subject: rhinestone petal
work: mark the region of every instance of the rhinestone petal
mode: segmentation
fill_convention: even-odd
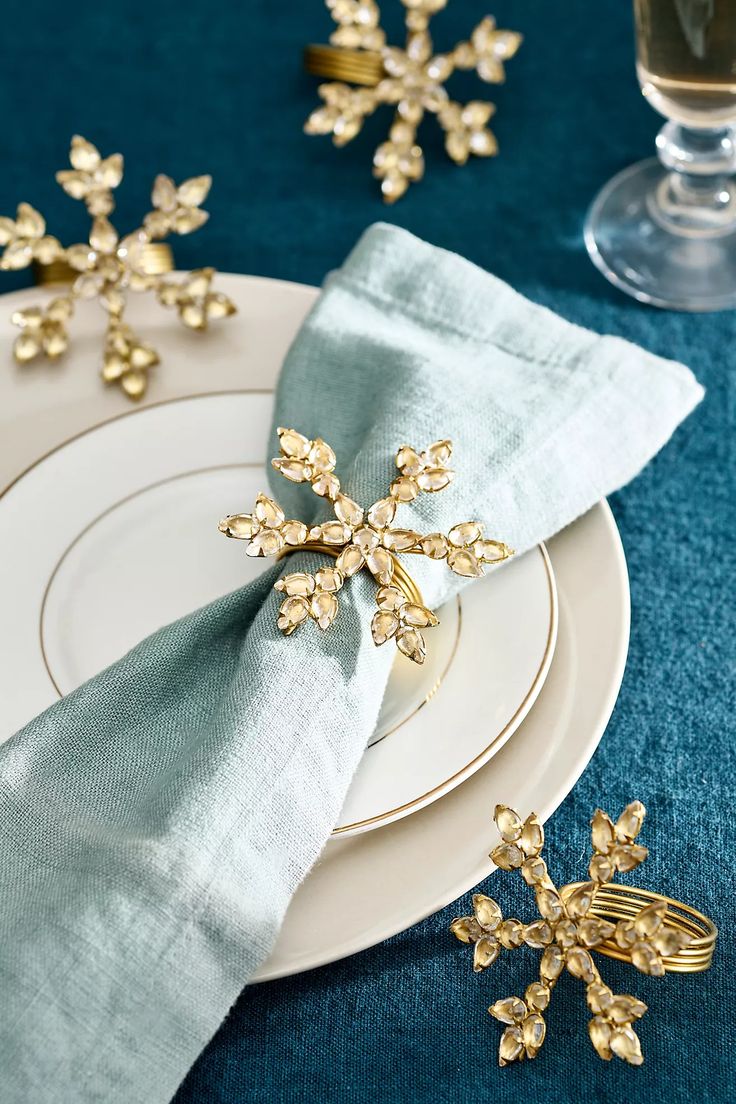
[[[438,620],[432,612],[424,607],[417,604],[407,602],[406,604],[402,606],[400,614],[402,622],[407,625],[420,628],[437,626]]]
[[[334,506],[336,516],[339,520],[353,529],[362,523],[364,515],[364,511],[354,500],[343,494],[338,494],[335,499]]]
[[[603,983],[597,982],[593,982],[588,985],[586,996],[589,1007],[595,1013],[604,1013],[609,1007],[613,999],[613,995],[611,989]]]
[[[565,952],[556,944],[551,944],[544,952],[540,961],[540,975],[543,981],[554,981],[560,976],[565,964]]]
[[[608,852],[615,839],[615,831],[613,823],[608,815],[598,808],[594,814],[591,821],[591,833],[593,846],[596,851],[604,854]]]
[[[283,592],[289,596],[309,596],[315,591],[315,580],[312,574],[297,572],[281,578],[275,583],[275,589]]]
[[[303,435],[292,429],[279,427],[277,431],[279,438],[279,445],[281,450],[284,455],[292,458],[304,460],[308,455],[311,445],[311,441]]]
[[[524,941],[523,934],[523,925],[518,919],[510,918],[501,923],[496,932],[497,937],[505,948],[509,949],[513,949],[522,945]]]
[[[569,972],[574,976],[588,983],[593,981],[595,977],[595,973],[593,961],[588,951],[581,947],[578,946],[570,948],[567,952],[567,967]]]
[[[521,834],[522,826],[522,821],[518,814],[512,809],[505,805],[497,804],[494,811],[494,820],[498,828],[502,838],[506,842],[514,842],[518,840]]]
[[[492,936],[484,934],[475,944],[473,960],[473,971],[480,972],[492,964],[497,958],[501,948],[497,940]]]
[[[380,544],[380,538],[378,533],[367,525],[357,529],[353,533],[353,541],[361,550],[365,555],[373,550]]]
[[[303,523],[297,520],[286,520],[282,525],[280,530],[286,544],[292,546],[297,546],[302,544],[307,540],[308,534],[307,526]]]
[[[253,515],[247,514],[236,514],[227,516],[221,520],[218,527],[219,531],[230,537],[237,539],[251,539],[259,529],[259,525]]]
[[[327,567],[318,571],[315,576],[315,580],[318,588],[323,591],[333,593],[339,591],[343,585],[344,581],[342,574],[337,568]]]
[[[330,446],[320,438],[316,438],[312,444],[308,458],[310,463],[315,470],[324,473],[332,472],[336,464],[336,457],[334,452]]]
[[[427,449],[425,454],[427,461],[433,466],[440,467],[445,466],[450,460],[452,453],[452,442],[448,439],[432,443]]]
[[[481,531],[481,526],[475,522],[467,522],[456,525],[452,528],[448,534],[448,538],[451,544],[457,547],[469,546],[479,539]]]
[[[613,1031],[610,1042],[610,1048],[612,1052],[632,1065],[640,1065],[644,1062],[638,1037],[631,1027],[620,1027]]]
[[[260,493],[256,500],[255,511],[255,515],[259,523],[263,526],[270,528],[279,528],[286,518],[283,511],[275,501]]]
[[[390,583],[393,577],[394,569],[394,561],[390,553],[384,548],[378,547],[366,555],[366,562],[368,567],[371,572],[380,583],[386,585]]]
[[[586,916],[590,908],[595,890],[595,884],[591,882],[584,883],[570,895],[566,900],[566,910],[569,917],[573,919],[580,919]]]
[[[332,500],[336,497],[340,489],[340,481],[333,473],[319,474],[313,481],[312,485],[314,492],[323,497],[326,497]]]
[[[419,492],[419,487],[415,479],[408,477],[402,477],[393,481],[390,485],[390,493],[393,498],[402,503],[410,503],[416,498]]]
[[[532,1012],[524,1021],[522,1028],[522,1036],[528,1057],[534,1057],[544,1042],[546,1031],[546,1026],[543,1017],[537,1012]]]
[[[409,446],[403,446],[398,450],[395,460],[396,466],[405,476],[416,476],[424,469],[424,463],[418,452]]]
[[[508,871],[519,868],[522,864],[523,860],[523,854],[517,845],[513,843],[503,843],[492,850],[490,854],[491,860],[500,868]]]
[[[424,555],[431,559],[438,560],[445,558],[448,551],[448,542],[446,537],[441,532],[428,535],[421,539],[420,546]]]
[[[326,630],[332,623],[338,611],[338,601],[334,594],[326,591],[318,591],[312,596],[310,607],[310,614],[322,630]]]
[[[501,1038],[499,1046],[499,1065],[502,1066],[519,1058],[523,1050],[523,1045],[521,1028],[514,1025],[506,1028]]]
[[[481,894],[474,894],[472,900],[474,913],[478,921],[484,929],[491,931],[495,931],[502,919],[502,913],[500,908],[496,901],[485,895]]]
[[[541,919],[524,926],[524,941],[527,945],[536,949],[541,949],[547,946],[552,942],[553,936],[553,931],[548,921]]]
[[[551,991],[549,987],[541,982],[535,981],[528,986],[525,993],[525,998],[528,1008],[538,1012],[542,1012],[548,1007],[551,997]]]
[[[410,628],[404,629],[402,628],[399,632],[396,639],[399,650],[415,662],[419,664],[423,664],[426,654],[426,650],[424,638],[419,630]]]
[[[596,854],[590,859],[589,870],[590,879],[600,884],[610,881],[614,872],[614,865],[611,859],[606,855]]]
[[[665,972],[664,965],[659,955],[653,946],[645,942],[636,942],[631,950],[631,960],[636,969],[645,974],[652,976],[663,976]]]
[[[612,1025],[601,1016],[596,1016],[589,1021],[588,1028],[592,1045],[600,1057],[606,1061],[610,1061],[612,1057],[611,1045],[611,1039],[613,1031]]]
[[[542,849],[544,842],[544,832],[541,822],[537,816],[533,813],[525,820],[520,838],[520,845],[522,849],[527,856],[536,856]]]
[[[652,904],[642,909],[634,919],[634,926],[638,936],[644,938],[653,936],[661,926],[667,911],[667,904],[664,900],[652,902]]]
[[[383,545],[390,550],[398,552],[405,551],[415,546],[419,538],[419,534],[415,531],[403,529],[387,529],[383,535]]]
[[[268,556],[274,555],[282,549],[283,545],[283,539],[277,530],[264,528],[259,531],[251,540],[246,549],[246,554],[251,557]]]
[[[284,458],[276,458],[271,461],[273,468],[290,481],[297,483],[305,482],[311,478],[311,468],[301,460]]]
[[[467,944],[475,943],[482,936],[482,931],[475,917],[460,917],[453,920],[450,925],[450,930],[460,942]]]
[[[483,575],[483,571],[482,567],[473,553],[467,549],[459,549],[455,548],[448,553],[447,562],[451,569],[457,574],[461,576],[475,578]]]
[[[617,838],[621,842],[632,842],[639,832],[646,814],[646,810],[643,804],[639,801],[635,801],[626,806],[616,823],[615,828]]]
[[[336,561],[336,567],[346,578],[354,575],[361,569],[365,561],[362,551],[357,545],[350,544],[341,552]]]
[[[396,615],[392,612],[380,610],[373,615],[371,623],[371,631],[374,642],[378,647],[395,635],[399,627],[399,621]]]
[[[286,635],[290,635],[307,617],[309,613],[309,606],[305,597],[293,596],[286,599],[281,605],[277,622],[277,627]]]
[[[489,1013],[498,1021],[505,1024],[520,1024],[527,1015],[527,1008],[524,1002],[518,996],[511,996],[497,1001],[488,1009]]]
[[[398,588],[390,586],[382,586],[377,592],[376,597],[377,603],[380,609],[393,612],[399,609],[407,603],[406,597]]]
[[[536,899],[538,908],[541,916],[554,924],[562,918],[564,909],[562,901],[556,890],[545,887],[538,887],[536,891]]]
[[[391,498],[385,498],[379,500],[370,507],[367,516],[369,524],[377,529],[382,529],[390,525],[394,518],[397,506],[395,500]]]
[[[454,472],[439,468],[431,468],[419,473],[417,477],[417,482],[421,490],[427,492],[432,493],[440,491],[449,485],[454,476]]]

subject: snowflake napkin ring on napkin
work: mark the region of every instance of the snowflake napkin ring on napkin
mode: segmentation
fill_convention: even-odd
[[[499,84],[505,79],[504,62],[513,57],[523,40],[519,33],[497,29],[494,19],[486,16],[474,29],[469,40],[458,43],[449,53],[435,54],[428,28],[431,17],[446,6],[448,0],[401,0],[406,10],[407,39],[403,49],[386,45],[386,35],[380,25],[380,12],[375,0],[325,0],[338,29],[330,36],[331,46],[308,46],[305,52],[305,67],[314,75],[339,78],[318,88],[323,104],[310,115],[304,127],[307,134],[332,134],[335,146],[343,146],[359,133],[365,119],[384,103],[397,107],[389,138],[374,151],[374,176],[381,180],[383,199],[395,203],[424,172],[424,156],[415,136],[425,113],[435,114],[445,134],[445,149],[452,160],[463,166],[471,155],[488,157],[497,153],[497,141],[487,125],[496,108],[488,101],[471,101],[463,105],[450,99],[444,85],[455,70],[474,70],[484,82]]]
[[[633,1065],[643,1063],[640,1042],[632,1024],[645,1014],[648,1006],[634,996],[615,994],[603,981],[590,951],[630,963],[642,973],[657,977],[669,972],[700,972],[710,967],[718,931],[709,919],[688,906],[655,893],[609,882],[617,872],[630,872],[646,859],[649,850],[636,842],[646,811],[640,801],[630,803],[615,823],[599,808],[591,819],[593,855],[589,865],[589,881],[556,888],[541,857],[545,831],[534,813],[524,821],[508,806],[497,805],[494,818],[503,840],[489,856],[504,871],[519,870],[525,882],[534,889],[540,918],[527,925],[516,919],[504,919],[498,903],[483,894],[473,895],[473,915],[455,919],[449,928],[460,941],[474,946],[473,969],[480,973],[493,963],[503,949],[512,950],[525,944],[541,952],[540,979],[528,985],[523,999],[515,995],[496,1001],[489,1009],[490,1014],[506,1026],[499,1045],[499,1065],[536,1056],[545,1040],[546,1026],[543,1015],[550,1002],[552,991],[564,970],[586,983],[587,1004],[593,1016],[588,1025],[591,1042],[599,1056],[608,1061],[615,1055]]]
[[[376,595],[378,610],[371,621],[372,638],[378,647],[393,638],[399,651],[418,664],[424,663],[426,649],[422,629],[439,624],[435,614],[424,606],[420,591],[395,554],[402,553],[421,555],[434,560],[445,560],[454,573],[471,578],[483,576],[485,564],[500,564],[514,553],[503,542],[483,538],[479,522],[464,522],[453,527],[446,536],[439,532],[425,535],[393,525],[398,505],[412,502],[420,492],[436,493],[449,486],[455,473],[447,468],[453,450],[450,440],[437,441],[421,453],[409,446],[402,446],[394,457],[399,476],[391,482],[388,496],[377,501],[366,511],[341,491],[340,479],[334,474],[336,455],[323,439],[311,440],[292,429],[278,428],[281,456],[271,461],[274,468],[293,483],[310,482],[314,493],[331,501],[336,519],[310,527],[298,520],[287,520],[278,503],[262,494],[258,496],[252,513],[228,515],[219,524],[219,530],[229,537],[245,540],[249,556],[279,556],[303,549],[325,553],[335,558],[335,566],[324,568],[313,574],[298,572],[279,578],[274,588],[285,595],[279,611],[278,627],[287,636],[310,617],[323,631],[331,625],[338,612],[337,594],[347,579],[366,567],[380,585]]]
[[[39,266],[56,268],[61,261],[70,269],[71,289],[51,300],[46,307],[35,306],[15,311],[11,320],[21,331],[14,344],[14,358],[22,365],[44,355],[54,362],[68,349],[68,324],[78,299],[97,299],[108,315],[101,377],[107,384],[117,384],[130,399],[139,400],[147,389],[149,371],[160,362],[154,347],[140,339],[124,321],[127,291],[154,291],[162,306],[176,309],[182,323],[193,330],[206,331],[210,322],[236,313],[236,307],[227,296],[210,288],[216,270],[208,267],[192,271],[179,282],[163,276],[171,261],[161,264],[161,240],[171,234],[189,234],[203,225],[210,216],[200,208],[212,186],[209,174],[186,180],[177,187],[167,175],[156,176],[152,193],[152,208],[139,228],[121,239],[108,218],[115,206],[113,192],[123,178],[123,157],[117,153],[103,159],[94,145],[78,135],[72,139],[70,155],[71,169],[58,172],[55,179],[70,197],[84,202],[93,220],[88,242],[64,247],[57,238],[47,235],[44,217],[28,203],[19,204],[15,218],[0,217],[0,270],[21,270],[34,262]]]

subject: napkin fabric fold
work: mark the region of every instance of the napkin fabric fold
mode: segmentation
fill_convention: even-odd
[[[163,629],[28,725],[0,750],[0,1062],[3,1104],[165,1104],[260,962],[268,956],[290,898],[323,848],[376,719],[394,648],[375,649],[368,631],[376,587],[362,573],[341,594],[339,618],[326,634],[310,623],[286,640],[275,627],[279,596],[270,589],[280,570],[274,567],[250,585]],[[592,334],[525,300],[505,284],[470,264],[392,227],[380,224],[367,231],[341,270],[331,276],[286,359],[278,389],[274,422],[330,441],[345,491],[366,506],[386,493],[397,446],[453,438],[456,478],[450,489],[401,508],[405,525],[432,532],[472,518],[521,552],[556,532],[640,471],[703,394],[689,370],[617,339]],[[411,565],[430,605],[444,601],[463,583],[443,565],[418,560]],[[307,488],[274,478],[272,491],[290,515],[308,520],[326,508]],[[317,557],[300,553],[288,566],[315,568]],[[219,514],[242,504],[213,503],[213,524]]]

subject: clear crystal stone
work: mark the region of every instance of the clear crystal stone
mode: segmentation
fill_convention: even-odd
[[[618,995],[613,997],[606,1011],[608,1018],[618,1024],[630,1023],[635,1019],[641,1018],[647,1012],[647,1005],[642,1001],[630,995]]]
[[[617,945],[624,950],[629,950],[637,940],[637,936],[634,927],[633,921],[629,920],[621,920],[616,924],[615,938]]]
[[[390,498],[385,498],[379,500],[370,507],[367,514],[369,524],[377,529],[383,529],[391,524],[394,518],[396,511],[396,503],[394,499]]]
[[[523,1050],[523,1045],[521,1029],[514,1025],[506,1028],[501,1038],[499,1046],[499,1065],[503,1066],[519,1058]]]
[[[577,946],[567,950],[567,967],[569,972],[574,976],[586,982],[592,982],[595,977],[595,971],[592,959],[588,951],[581,947]]]
[[[406,604],[407,600],[405,596],[398,588],[391,586],[382,586],[377,592],[376,597],[377,603],[380,609],[393,612]]]
[[[600,1057],[605,1060],[610,1060],[612,1056],[612,1052],[610,1046],[613,1029],[610,1023],[601,1016],[596,1016],[589,1021],[588,1028],[592,1045]]]
[[[631,1027],[620,1027],[613,1031],[610,1042],[610,1048],[612,1052],[632,1065],[640,1065],[644,1062],[638,1037]]]
[[[616,823],[615,829],[617,838],[621,842],[631,842],[638,834],[641,828],[646,812],[644,805],[639,801],[635,801],[626,806]]]
[[[525,819],[520,838],[520,845],[522,849],[527,856],[536,856],[541,850],[544,843],[544,832],[541,822],[535,813],[533,813]]]
[[[460,917],[453,920],[450,925],[450,930],[460,942],[467,944],[475,943],[483,933],[475,917]]]
[[[615,847],[612,852],[612,856],[615,867],[620,872],[628,872],[634,869],[648,857],[648,849],[643,846],[635,844],[623,844]]]
[[[218,527],[219,531],[230,537],[237,539],[251,539],[259,529],[258,523],[252,515],[248,514],[236,514],[227,516],[221,520]]]
[[[417,477],[417,482],[421,490],[432,493],[439,491],[447,487],[454,477],[454,473],[445,469],[437,468],[430,468],[419,473]]]
[[[486,563],[490,563],[501,562],[509,557],[510,551],[507,545],[502,542],[491,540],[478,540],[472,546],[473,552],[480,561]]]
[[[340,590],[343,585],[344,579],[340,571],[336,568],[327,567],[319,570],[315,576],[316,583],[320,590],[328,592],[336,592]]]
[[[340,521],[329,521],[324,523],[320,527],[320,539],[329,544],[336,545],[346,544],[351,538],[351,529]]]
[[[590,908],[596,886],[593,882],[588,882],[583,884],[570,895],[566,900],[566,910],[569,917],[573,919],[581,919],[586,916]]]
[[[452,528],[448,534],[448,538],[451,544],[457,547],[462,547],[471,545],[480,538],[481,526],[475,522],[467,522],[456,525]]]
[[[517,845],[513,843],[503,843],[492,850],[490,854],[491,860],[500,868],[508,871],[519,868],[522,864],[523,860],[523,854]]]
[[[426,651],[424,638],[419,630],[410,628],[402,628],[397,636],[397,646],[401,652],[420,665],[424,662]]]
[[[284,455],[293,458],[303,460],[307,458],[311,445],[311,441],[301,434],[294,430],[279,427],[277,431],[279,438],[279,442],[280,448]]]
[[[615,840],[615,831],[613,823],[608,815],[598,808],[594,814],[591,821],[591,833],[593,846],[596,851],[602,853],[606,854]]]
[[[459,549],[455,548],[449,551],[447,558],[447,562],[451,569],[457,574],[461,576],[475,578],[483,575],[483,569],[476,557],[469,549]]]
[[[311,470],[307,464],[300,460],[282,458],[272,459],[272,466],[283,476],[292,482],[299,483],[306,481],[311,477]]]
[[[390,583],[393,577],[394,569],[394,562],[390,553],[384,548],[379,547],[366,554],[366,562],[369,569],[378,581],[382,584],[386,585]]]
[[[336,457],[334,452],[331,447],[320,438],[315,439],[309,452],[309,462],[315,470],[324,473],[332,472],[336,464]]]
[[[360,525],[363,520],[364,513],[362,508],[353,500],[344,494],[337,494],[334,505],[335,513],[339,520],[352,528]]]
[[[650,944],[642,941],[635,943],[631,950],[631,960],[636,969],[645,974],[652,976],[663,976],[665,972],[664,966],[660,957],[654,947]]]
[[[535,856],[525,860],[520,868],[523,879],[529,886],[545,884],[549,882],[549,877],[547,867],[545,862],[540,856]]]
[[[690,934],[673,928],[668,926],[662,926],[653,937],[652,942],[657,951],[663,956],[668,957],[675,955],[692,941],[694,937]]]
[[[371,623],[371,631],[374,642],[378,647],[394,636],[399,627],[399,620],[393,612],[379,610],[373,616]]]
[[[332,473],[320,474],[316,479],[313,480],[312,486],[315,493],[323,497],[326,497],[332,500],[336,497],[340,489],[340,483],[338,478]]]
[[[524,1043],[528,1056],[533,1057],[543,1044],[546,1032],[546,1026],[543,1017],[537,1012],[532,1012],[524,1021],[522,1028],[522,1035]]]
[[[437,560],[442,559],[447,555],[448,549],[448,542],[446,537],[440,533],[432,533],[420,539],[420,546],[424,555],[431,559]]]
[[[452,442],[448,439],[435,442],[426,449],[425,455],[427,460],[432,466],[439,467],[445,466],[450,460],[452,453]]]
[[[364,526],[357,529],[353,532],[353,541],[365,555],[372,551],[379,545],[380,541],[379,535],[374,529],[367,526]]]
[[[293,596],[286,599],[281,605],[277,622],[277,627],[286,635],[290,635],[307,617],[309,613],[309,606],[307,601],[304,597]]]
[[[611,859],[606,855],[596,854],[590,859],[589,870],[589,874],[592,880],[600,884],[610,881],[614,872],[614,865]]]
[[[549,987],[541,982],[535,981],[528,986],[525,993],[525,1000],[530,1010],[542,1012],[548,1007],[551,997],[551,991]]]
[[[545,919],[540,919],[524,926],[524,941],[527,945],[537,949],[541,949],[547,946],[552,942],[553,936],[553,931],[551,926]]]
[[[565,952],[556,944],[551,944],[544,952],[540,961],[540,975],[543,981],[553,981],[557,979],[563,970],[565,963]]]
[[[502,838],[506,842],[514,842],[518,840],[521,834],[522,826],[522,822],[519,816],[514,810],[507,806],[502,804],[497,804],[494,811],[494,819]]]
[[[505,948],[509,949],[513,949],[522,945],[524,941],[523,936],[523,925],[519,920],[511,918],[501,923],[496,932],[497,937]]]
[[[364,557],[360,548],[354,544],[350,544],[340,554],[337,559],[336,566],[344,577],[350,577],[357,573],[362,567],[364,563]]]
[[[311,615],[321,629],[325,630],[330,626],[338,612],[338,601],[333,593],[323,591],[319,591],[311,598],[310,611]]]
[[[601,920],[595,917],[589,917],[580,921],[578,925],[578,934],[581,943],[587,947],[594,947],[598,945],[603,941],[612,937],[615,932],[615,924],[610,922]]]
[[[638,936],[644,938],[653,936],[661,926],[667,911],[667,903],[663,900],[656,901],[641,910],[634,919],[634,926]]]
[[[393,498],[402,503],[410,503],[416,498],[419,492],[419,488],[416,480],[410,477],[402,477],[393,481],[390,485],[390,493]]]
[[[588,985],[586,996],[589,1007],[596,1014],[605,1012],[610,1006],[613,999],[613,994],[610,988],[603,983],[594,981]]]
[[[261,529],[251,540],[246,549],[246,554],[251,557],[266,556],[272,556],[279,552],[283,546],[283,539],[278,531],[274,529]]]
[[[536,899],[538,908],[541,916],[545,919],[553,923],[557,923],[563,916],[563,904],[559,895],[556,890],[541,886],[536,888]]]
[[[498,1021],[505,1024],[520,1024],[527,1014],[527,1008],[524,1002],[518,996],[511,996],[497,1001],[489,1009],[489,1013]]]
[[[499,943],[493,936],[484,934],[476,943],[474,948],[473,965],[474,972],[479,972],[491,965],[497,958],[501,948]]]
[[[491,931],[496,929],[502,920],[502,913],[500,908],[496,901],[485,895],[481,894],[475,894],[472,898],[474,913],[478,921],[483,928]]]
[[[275,589],[283,592],[290,596],[307,596],[312,594],[315,589],[315,579],[311,574],[298,572],[281,578],[275,583]]]
[[[424,607],[417,604],[407,602],[401,609],[401,617],[402,623],[414,627],[422,628],[437,625],[438,621],[434,614]]]
[[[292,546],[297,546],[302,544],[307,540],[308,534],[307,526],[303,523],[297,520],[287,520],[282,525],[280,530],[286,544]]]
[[[415,531],[403,529],[387,529],[383,535],[383,545],[390,550],[398,552],[405,551],[415,546],[420,535]]]
[[[256,500],[255,511],[255,515],[260,524],[268,528],[279,528],[285,519],[285,516],[282,510],[275,501],[260,493]]]
[[[41,352],[41,343],[38,337],[29,331],[18,335],[14,343],[13,348],[14,355],[17,361],[21,363],[27,363],[35,357]]]
[[[557,942],[561,947],[566,948],[572,947],[576,944],[578,937],[578,932],[575,923],[571,920],[566,918],[561,920],[556,924],[555,931],[555,938]]]
[[[396,466],[405,476],[416,476],[424,469],[424,463],[418,452],[409,446],[403,446],[398,450],[395,460]]]

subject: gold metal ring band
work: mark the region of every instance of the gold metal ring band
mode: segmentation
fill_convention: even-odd
[[[685,973],[706,971],[711,964],[718,932],[714,923],[705,915],[685,904],[651,891],[614,883],[604,883],[595,893],[589,915],[611,921],[635,919],[640,910],[656,901],[664,901],[667,905],[664,923],[690,935],[693,940],[675,955],[662,958],[665,969],[670,972]],[[631,955],[611,938],[596,946],[595,951],[619,961],[631,962]],[[564,886],[561,891],[563,900],[584,883],[577,882]]]
[[[424,606],[424,601],[420,589],[397,557],[392,554],[393,565],[393,574],[391,585],[395,585],[404,595],[410,603]],[[344,545],[336,546],[317,541],[309,541],[300,545],[284,547],[276,557],[277,561],[288,555],[301,551],[326,554],[336,559],[343,550]]]
[[[173,251],[168,243],[158,242],[148,242],[142,247],[141,256],[141,269],[147,275],[159,275],[173,271],[174,267]],[[80,273],[62,259],[46,265],[40,265],[34,264],[33,268],[36,285],[55,285],[72,283]]]
[[[304,65],[307,72],[320,77],[369,86],[375,86],[385,75],[381,54],[377,52],[324,45],[308,45],[304,51]]]

